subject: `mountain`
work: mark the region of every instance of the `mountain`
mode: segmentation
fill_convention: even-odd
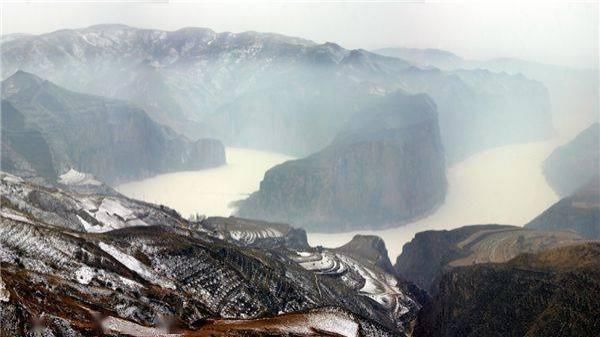
[[[586,238],[593,239],[600,239],[600,179],[597,175],[589,182],[583,186],[573,194],[560,200],[530,222],[524,227],[547,230],[571,230]]]
[[[580,133],[572,140],[554,150],[543,164],[544,173],[549,184],[560,196],[568,196],[576,191],[596,176],[600,170],[600,123],[594,123]]]
[[[552,134],[552,125],[548,95],[544,86],[519,76],[478,71],[444,71],[418,68],[401,59],[382,56],[359,49],[347,50],[334,43],[317,44],[307,40],[274,34],[253,32],[235,33],[219,33],[203,28],[185,28],[175,31],[138,29],[122,25],[99,25],[82,29],[58,31],[46,34],[20,37],[2,43],[1,58],[3,79],[20,69],[35,73],[69,89],[109,97],[125,99],[139,105],[154,119],[193,139],[211,137],[223,140],[228,145],[276,151],[301,157],[320,150],[329,144],[347,121],[381,95],[400,90],[415,94],[426,93],[438,104],[441,133],[449,162],[454,162],[489,147],[544,138]]]
[[[72,169],[92,174],[104,181],[115,183],[147,177],[155,174],[184,169],[191,170],[218,166],[225,163],[224,147],[219,141],[212,139],[202,139],[193,142],[149,118],[143,110],[123,101],[73,92],[29,73],[18,71],[2,82],[2,170],[34,176],[38,175],[55,182],[60,175]]]
[[[435,104],[425,95],[407,95],[399,92],[385,96],[364,111],[360,111],[328,147],[305,158],[286,162],[267,171],[258,191],[239,203],[237,213],[243,217],[293,223],[311,230],[336,231],[369,227],[380,228],[391,223],[404,222],[429,212],[443,202],[446,190],[446,181],[444,155],[440,137]]]
[[[454,269],[445,274],[440,281],[439,292],[420,312],[413,336],[417,337],[430,336],[442,337],[499,336],[597,336],[599,326],[600,308],[598,301],[600,294],[600,244],[596,242],[551,249],[534,254],[522,254],[505,263],[495,264],[481,264]]]
[[[438,280],[446,272],[458,267],[484,263],[500,263],[505,262],[522,253],[533,253],[555,247],[584,242],[582,237],[572,232],[546,231],[503,225],[475,225],[461,227],[453,230],[431,231],[420,232],[415,235],[414,239],[404,245],[402,252],[397,258],[395,268],[401,276],[433,294],[437,293]]]
[[[0,176],[2,199],[0,235],[0,252],[2,272],[0,283],[0,335],[24,335],[39,331],[49,336],[110,334],[142,336],[172,333],[176,336],[217,335],[230,331],[227,335],[271,335],[275,332],[284,335],[406,336],[420,306],[413,298],[410,286],[389,271],[370,263],[370,254],[362,255],[366,250],[351,254],[344,251],[309,247],[305,241],[306,232],[286,225],[231,218],[210,218],[194,222],[187,221],[166,207],[129,199],[113,191],[94,190],[95,183],[83,194],[67,187],[45,186],[3,172]]]
[[[540,82],[548,89],[553,120],[555,125],[564,135],[569,136],[578,132],[592,123],[598,122],[600,114],[600,102],[598,98],[598,88],[600,84],[600,74],[598,69],[582,69],[541,63],[512,58],[497,58],[486,60],[469,60],[447,51],[434,49],[400,48],[385,48],[376,50],[373,52],[387,56],[401,58],[416,66],[430,68],[438,68],[444,71],[471,70],[482,69],[494,72],[526,77]]]

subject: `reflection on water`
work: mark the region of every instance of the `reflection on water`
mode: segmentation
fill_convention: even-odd
[[[433,214],[414,223],[390,229],[374,231],[361,231],[333,234],[309,233],[309,244],[330,247],[341,246],[358,233],[378,235],[384,239],[392,261],[399,254],[404,243],[412,239],[416,232],[431,229],[449,229],[469,224],[496,223],[522,225],[559,199],[547,184],[542,174],[541,163],[557,145],[557,140],[551,141],[506,146],[482,152],[450,168],[448,172],[449,189],[445,204]],[[230,202],[243,198],[257,189],[266,169],[291,158],[278,154],[247,149],[227,148],[227,165],[219,168],[200,171],[171,173],[119,186],[118,190],[128,196],[169,206],[176,209],[185,216],[195,213],[210,215],[231,215]]]
[[[148,179],[124,184],[117,187],[118,191],[130,197],[150,202],[166,205],[175,209],[185,217],[195,213],[203,214],[211,216],[229,216],[233,210],[230,206],[231,202],[245,198],[251,193],[257,190],[265,172],[270,168],[292,158],[284,155],[262,151],[238,148],[226,148],[227,165],[213,169],[172,173],[159,175]]]

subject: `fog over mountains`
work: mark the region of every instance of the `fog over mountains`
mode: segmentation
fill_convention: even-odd
[[[10,172],[27,171],[33,176],[38,175],[53,181],[72,168],[93,174],[104,181],[111,183],[146,177],[157,173],[187,169],[200,169],[225,164],[224,146],[217,140],[201,139],[193,142],[177,134],[167,127],[156,123],[141,109],[123,101],[69,91],[32,74],[18,71],[2,82],[2,169]]]
[[[368,336],[430,337],[501,336],[593,336],[599,331],[600,185],[598,175],[600,155],[597,70],[577,70],[512,59],[468,60],[443,50],[396,48],[368,51],[271,33],[217,33],[210,29],[189,27],[168,31],[111,24],[39,34],[12,34],[0,38],[1,83],[0,336]],[[358,235],[336,248],[308,244],[307,234],[389,229],[411,222],[412,227],[444,206],[458,175],[472,175],[479,184],[513,184],[516,201],[540,196],[514,178],[495,179],[490,170],[516,169],[518,157],[506,156],[508,162],[497,169],[498,160],[478,171],[448,171],[480,154],[540,143],[547,149],[532,164],[552,198],[517,223],[443,223],[402,242],[392,236]],[[174,173],[188,189],[155,188],[154,194],[178,193],[191,205],[188,214],[171,206],[133,199],[114,190],[122,183],[143,184],[145,178]],[[219,202],[243,198],[221,208],[236,208],[233,216],[204,216],[209,194],[218,194]],[[264,172],[260,185],[245,181],[241,190],[232,173],[248,169],[248,178]],[[474,199],[464,213],[489,204]],[[206,185],[188,180],[204,172]],[[492,208],[501,209],[502,198],[496,197]],[[227,152],[241,155],[228,162]],[[267,151],[280,154],[276,161]]]
[[[120,25],[100,25],[78,30],[62,30],[51,33],[15,39],[2,43],[2,77],[6,78],[20,68],[73,90],[132,101],[142,107],[154,120],[167,125],[191,138],[212,137],[223,140],[225,144],[271,150],[301,156],[320,150],[328,144],[344,124],[358,111],[367,105],[372,97],[401,89],[408,92],[429,94],[439,106],[440,126],[449,162],[453,162],[484,148],[510,143],[548,137],[552,132],[548,93],[543,86],[522,76],[492,73],[488,71],[446,71],[418,68],[401,59],[385,57],[363,50],[347,50],[334,43],[317,44],[303,39],[267,33],[218,33],[202,28],[186,28],[171,32],[136,28]],[[527,119],[519,118],[526,113]]]

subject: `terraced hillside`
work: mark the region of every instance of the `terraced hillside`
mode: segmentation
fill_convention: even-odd
[[[312,248],[302,244],[303,233],[282,224],[256,223],[247,227],[248,219],[207,219],[191,224],[172,210],[126,198],[116,193],[92,193],[92,186],[83,194],[66,188],[44,187],[4,173],[1,176],[3,201],[0,216],[0,252],[2,272],[0,331],[2,335],[26,334],[41,330],[47,336],[92,335],[108,330],[114,333],[136,326],[181,334],[202,335],[202,331],[222,331],[222,324],[235,324],[243,332],[250,326],[266,327],[284,321],[301,319],[312,323],[307,326],[289,326],[287,333],[298,333],[300,328],[328,331],[322,324],[322,317],[334,317],[350,327],[343,334],[348,336],[363,335],[368,336],[403,335],[420,306],[407,286],[391,273],[369,262],[368,254],[351,255],[342,251]]]

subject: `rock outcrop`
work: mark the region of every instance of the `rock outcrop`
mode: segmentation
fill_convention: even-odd
[[[523,254],[505,263],[497,264],[484,264],[453,269],[441,278],[438,294],[420,312],[413,336],[418,337],[532,336],[558,336],[563,337],[596,336],[599,328],[600,306],[598,302],[600,295],[600,243],[588,243],[557,248],[534,254]]]
[[[435,105],[426,95],[408,95],[396,93],[382,98],[366,110],[359,112],[328,147],[303,159],[288,161],[267,171],[258,191],[238,204],[238,214],[244,217],[297,224],[307,229],[328,232],[363,228],[381,228],[391,224],[397,224],[419,217],[435,208],[443,202],[446,190],[446,176],[444,154],[440,138]]]
[[[437,292],[438,281],[444,272],[458,267],[484,263],[500,263],[505,262],[522,253],[533,253],[555,247],[584,242],[582,237],[573,232],[547,231],[528,229],[514,226],[498,225],[473,225],[450,230],[418,232],[412,241],[404,245],[402,252],[397,258],[395,267],[399,275],[433,294]]]
[[[102,180],[112,184],[125,181],[144,178],[155,174],[179,170],[194,170],[218,166],[225,163],[224,147],[218,140],[202,139],[193,142],[164,126],[158,124],[148,117],[144,111],[126,102],[69,91],[29,73],[19,71],[2,82],[2,169],[10,172],[32,176],[41,176],[51,181],[56,181],[58,177],[71,169],[92,174]]]
[[[562,199],[524,226],[524,227],[546,230],[554,230],[573,231],[585,238],[594,239],[600,239],[600,179],[597,175],[573,194],[567,197]]]
[[[580,133],[572,140],[566,144],[561,146],[554,150],[544,162],[543,167],[546,178],[550,185],[560,196],[565,197],[571,195],[597,175],[600,173],[600,123],[594,123]]]

